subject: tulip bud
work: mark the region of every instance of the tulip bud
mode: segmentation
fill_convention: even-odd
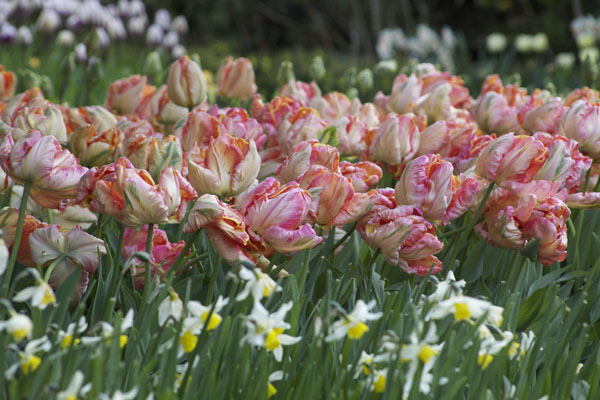
[[[317,81],[321,79],[325,76],[326,72],[326,70],[323,59],[321,56],[315,56],[312,61],[309,67],[309,75],[313,80]]]
[[[26,26],[22,26],[18,28],[16,36],[16,43],[25,46],[30,46],[33,41],[32,33],[31,33],[30,29]]]
[[[217,78],[219,94],[226,96],[228,98],[237,98],[246,100],[256,93],[257,88],[255,84],[254,70],[250,61],[246,58],[239,58],[234,60],[230,55],[221,66],[218,72]]]
[[[343,74],[340,80],[341,87],[347,90],[355,86],[357,82],[357,69],[354,67],[353,67],[346,69],[346,70]]]
[[[283,61],[280,66],[277,76],[277,82],[281,87],[294,79],[294,69],[293,64],[289,61]]]
[[[173,19],[171,23],[171,29],[181,35],[185,35],[188,31],[189,30],[188,23],[186,17],[182,15],[179,15],[174,18]]]
[[[164,36],[164,35],[163,31],[161,27],[157,25],[151,25],[148,29],[146,35],[146,43],[150,46],[154,47],[158,46],[162,43]]]
[[[60,16],[54,9],[50,8],[44,8],[40,14],[36,23],[38,30],[44,33],[51,33],[57,30],[61,24],[61,20]]]
[[[207,93],[207,87],[204,75],[198,64],[194,62],[188,57],[184,56],[171,64],[168,77],[168,92],[169,96],[174,103],[180,106],[190,109],[198,105],[206,99]]]
[[[85,45],[86,44],[80,43],[76,45],[74,50],[75,58],[78,62],[83,64],[86,63],[88,58],[87,53],[87,49]]]

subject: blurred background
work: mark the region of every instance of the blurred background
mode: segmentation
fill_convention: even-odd
[[[284,67],[291,70],[298,80],[317,80],[323,91],[356,89],[353,94],[370,101],[376,90],[389,91],[393,77],[421,62],[431,62],[462,77],[472,94],[476,94],[485,76],[497,72],[507,83],[518,82],[529,88],[538,87],[561,93],[582,85],[596,86],[599,56],[600,28],[600,2],[596,0],[302,0],[195,0],[100,1],[96,0],[2,0],[0,4],[0,64],[18,73],[20,91],[32,85],[41,87],[49,98],[77,104],[85,101],[102,102],[109,81],[135,73],[145,73],[157,81],[161,81],[157,59],[163,72],[172,59],[187,53],[199,60],[210,79],[228,54],[249,57],[254,65],[260,93],[270,96],[280,83],[275,77],[282,76],[282,61],[292,61]],[[76,98],[74,89],[84,84],[88,92]]]

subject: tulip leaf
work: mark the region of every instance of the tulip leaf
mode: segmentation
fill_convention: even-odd
[[[536,261],[538,252],[540,239],[539,238],[535,238],[525,245],[521,250],[521,254],[528,258],[528,259],[532,261]]]
[[[318,139],[321,143],[329,145],[334,147],[338,145],[339,144],[339,140],[337,130],[335,126],[330,126],[318,133]]]
[[[475,246],[468,252],[468,255],[462,265],[461,276],[463,278],[468,282],[473,282],[480,278],[482,274],[483,270],[483,262],[484,258],[483,255],[487,247],[485,240],[479,240]]]

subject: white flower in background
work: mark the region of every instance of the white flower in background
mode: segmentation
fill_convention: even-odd
[[[112,340],[114,333],[115,328],[107,322],[101,321],[99,325],[101,332],[101,336],[86,336],[81,338],[81,343],[88,345],[89,344],[94,344],[99,342],[102,340],[106,340],[110,344]],[[127,344],[128,338],[126,333],[129,329],[133,327],[134,317],[134,312],[131,308],[123,319],[120,326],[119,347],[122,348]]]
[[[144,17],[134,17],[129,20],[127,24],[127,29],[130,35],[137,36],[142,36],[144,33],[146,29],[147,23],[147,19]],[[162,35],[162,31],[161,29],[161,33]]]
[[[91,382],[83,386],[84,379],[84,375],[81,371],[77,370],[74,374],[69,384],[65,390],[57,393],[56,400],[73,400],[77,399],[81,395],[86,395],[91,388]]]
[[[84,43],[79,43],[75,46],[74,51],[75,57],[78,62],[82,63],[86,63],[87,61],[87,49]]]
[[[19,366],[25,375],[36,370],[42,362],[41,358],[38,354],[42,352],[48,352],[52,346],[46,335],[38,339],[30,340],[22,351],[15,345],[11,344],[10,348],[18,352],[19,357],[19,361],[11,365],[5,372],[5,378],[10,380],[14,376]]]
[[[151,46],[157,46],[161,44],[163,40],[164,34],[164,33],[161,27],[157,25],[151,25],[148,29],[146,33],[146,43]]]
[[[520,342],[514,341],[509,349],[508,354],[511,359],[517,358],[517,356],[524,357],[528,351],[532,348],[535,341],[535,335],[531,330],[527,334],[523,332],[520,335]]]
[[[26,26],[22,26],[18,28],[15,40],[16,40],[16,43],[26,46],[30,45],[33,41],[33,37],[31,32],[29,28]]]
[[[165,31],[169,29],[171,24],[171,16],[168,10],[164,9],[158,9],[154,16],[154,23],[161,27]]]
[[[251,314],[247,316],[245,321],[248,331],[247,335],[242,339],[242,343],[248,343],[255,346],[261,346],[272,352],[276,361],[281,361],[283,352],[282,345],[289,345],[294,344],[301,340],[301,337],[293,337],[282,333],[292,326],[284,320],[287,313],[293,306],[293,302],[284,303],[275,313],[269,313],[259,302],[255,302]]]
[[[442,319],[449,315],[453,314],[455,321],[466,321],[473,322],[487,313],[486,322],[496,326],[500,326],[503,318],[502,315],[504,308],[496,306],[487,301],[467,296],[456,296],[438,303],[433,306],[425,320],[432,319]]]
[[[259,301],[264,297],[269,297],[274,291],[283,291],[268,274],[264,273],[258,269],[250,269],[242,267],[239,273],[239,278],[246,282],[244,288],[236,297],[236,301],[241,301],[247,298],[251,294],[255,301]]]
[[[566,70],[571,70],[576,62],[576,58],[574,54],[572,53],[563,52],[557,54],[555,60],[556,67]]]
[[[32,274],[35,280],[35,285],[25,288],[20,291],[13,297],[13,301],[18,302],[25,302],[31,299],[31,305],[42,310],[46,308],[48,305],[56,303],[56,298],[52,289],[48,283],[43,280],[36,269],[28,269],[27,271]]]
[[[112,396],[103,393],[98,397],[102,400],[132,400],[137,398],[138,389],[139,388],[135,387],[134,388],[127,392],[123,392],[120,390],[115,391]]]
[[[268,387],[267,391],[268,395],[269,398],[273,396],[277,393],[277,389],[275,387],[272,383],[273,382],[278,381],[283,379],[284,377],[283,371],[275,371],[269,375],[268,380]]]
[[[185,35],[188,31],[189,29],[188,22],[185,16],[181,15],[179,15],[174,18],[173,19],[171,23],[171,29],[181,35]]]
[[[591,47],[595,45],[596,39],[595,35],[592,33],[585,32],[576,36],[575,40],[578,48],[583,49],[589,47]]]
[[[173,321],[168,319],[171,317],[177,322],[181,317],[183,312],[183,303],[176,292],[171,288],[170,288],[168,296],[161,302],[158,308],[158,321],[159,325],[164,325],[168,320],[171,322]]]
[[[164,37],[162,41],[162,46],[168,50],[170,50],[176,46],[179,42],[179,35],[174,31],[169,31]]]
[[[72,345],[76,345],[82,341],[78,338],[75,338],[75,334],[79,334],[84,333],[88,326],[85,316],[81,316],[78,321],[74,322],[68,324],[66,331],[60,329],[58,333],[58,338],[60,341],[61,347],[63,350]]]
[[[171,51],[171,56],[173,59],[177,59],[186,55],[187,54],[187,50],[183,45],[179,44],[176,44]]]
[[[53,9],[49,8],[44,8],[40,14],[36,23],[38,30],[45,33],[49,33],[53,32],[57,30],[61,24],[61,18],[59,14]]]
[[[61,30],[58,34],[56,40],[57,43],[60,47],[68,49],[72,47],[73,46],[75,41],[75,37],[73,33],[69,30]]]
[[[481,325],[479,331],[482,338],[480,345],[477,362],[484,371],[493,360],[494,356],[511,343],[514,337],[513,333],[509,331],[500,332],[497,334],[501,337],[498,340],[485,325]]]
[[[532,51],[533,42],[533,38],[531,35],[525,34],[521,34],[516,37],[515,42],[515,47],[519,53],[527,53]]]
[[[597,63],[600,57],[600,51],[597,47],[593,46],[595,47],[588,47],[580,50],[579,55],[580,61],[584,62],[586,58],[590,58],[591,63]]]
[[[0,321],[0,331],[3,330],[13,335],[13,339],[18,342],[26,338],[31,338],[32,334],[33,326],[31,319],[27,316],[22,314],[18,314],[13,311],[8,311],[11,315],[9,319],[4,321]]]
[[[222,318],[219,314],[223,307],[228,304],[228,300],[219,295],[211,314],[212,306],[203,306],[200,302],[191,300],[187,304],[187,310],[189,314],[184,320],[182,330],[179,338],[178,349],[179,357],[185,353],[189,353],[195,349],[198,341],[198,336],[205,327],[207,331],[215,330],[220,325]],[[167,341],[162,347],[161,351],[172,348],[172,341]]]
[[[383,369],[385,370],[375,370],[373,374],[373,377],[371,383],[371,390],[376,393],[383,393],[385,390],[386,385],[387,381],[387,369]]]
[[[455,277],[452,271],[449,271],[446,280],[438,282],[436,289],[432,294],[427,297],[427,300],[431,302],[439,302],[449,298],[458,296],[462,295],[462,291],[466,283],[463,279],[456,281]],[[438,279],[432,276],[429,278],[436,280]]]
[[[507,38],[503,33],[495,32],[488,35],[486,39],[486,47],[488,51],[493,54],[497,54],[502,52],[506,49],[507,45]]]
[[[385,60],[392,59],[394,56],[394,48],[400,43],[404,41],[404,34],[401,28],[388,28],[380,31],[378,39],[376,46],[376,50],[377,54],[380,59]]]
[[[380,319],[383,314],[380,312],[373,313],[369,311],[376,305],[375,300],[370,301],[367,305],[363,300],[359,299],[356,304],[354,310],[350,313],[343,316],[343,318],[333,323],[330,328],[330,333],[324,340],[328,342],[338,340],[347,335],[351,339],[355,340],[359,339],[370,329],[366,324],[367,321]]]
[[[548,48],[549,47],[549,43],[548,38],[546,34],[542,32],[540,32],[533,35],[532,39],[531,48],[532,46],[532,51],[536,53],[541,53],[545,52]]]

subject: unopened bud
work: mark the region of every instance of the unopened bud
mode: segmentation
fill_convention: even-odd
[[[294,79],[294,70],[293,63],[289,61],[283,61],[280,66],[277,76],[277,81],[280,86],[287,84],[290,80]]]
[[[326,72],[326,70],[323,59],[321,56],[315,56],[312,61],[309,68],[309,74],[312,79],[317,81],[321,79],[325,76]]]

